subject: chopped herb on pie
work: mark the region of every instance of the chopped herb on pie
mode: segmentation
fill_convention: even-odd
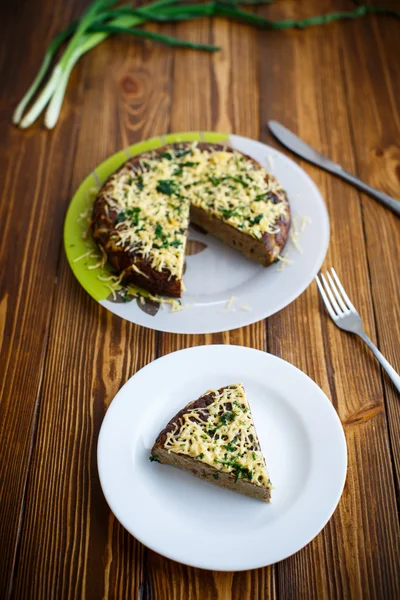
[[[187,470],[201,478],[226,488],[269,502],[271,494],[271,484],[243,385],[239,383],[224,387],[218,390],[211,390],[195,401],[190,403],[176,415],[160,433],[153,447],[151,457],[164,464],[169,464]]]
[[[177,297],[181,295],[185,251],[189,222],[196,224],[249,258],[267,266],[277,260],[287,240],[290,223],[290,211],[286,193],[276,179],[257,162],[240,152],[215,144],[193,142],[170,145],[133,157],[106,181],[95,200],[92,229],[94,239],[105,251],[111,263],[121,275],[122,282],[138,284],[153,293]]]

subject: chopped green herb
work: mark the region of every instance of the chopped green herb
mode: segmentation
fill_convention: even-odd
[[[129,187],[131,184],[132,186],[133,181],[133,177],[129,177],[128,182]]]
[[[161,225],[159,224],[157,224],[155,231],[155,235],[158,239],[159,238],[163,237],[163,229]]]
[[[212,176],[209,176],[208,178],[213,185],[219,185],[220,181],[220,179],[218,179]]]
[[[181,244],[182,246],[182,241],[180,241],[176,239],[174,240],[170,243],[169,242],[169,246],[172,246],[176,248],[180,246]]]
[[[252,218],[248,218],[248,220],[250,223],[251,224],[259,224],[264,215],[262,214],[264,213],[259,213],[253,220]]]
[[[242,178],[230,175],[228,175],[224,177],[224,179],[228,179],[228,178],[233,180],[239,183],[244,187],[249,187],[249,184],[242,179]]]
[[[131,209],[127,209],[126,211],[122,211],[118,214],[115,222],[116,224],[128,219],[130,219],[132,224],[133,225],[137,226],[139,221],[139,214],[141,209],[139,207],[135,207]]]
[[[161,157],[159,158],[164,158],[170,160],[173,158],[171,154],[168,152],[164,152],[159,155]]]
[[[257,456],[255,452],[253,452],[252,455],[253,460],[257,460]]]
[[[182,148],[175,151],[175,156],[176,158],[180,158],[189,154],[191,154],[191,148]]]
[[[239,402],[235,400],[233,403],[233,404],[239,408],[244,412],[247,412],[247,409],[244,404],[240,404]]]
[[[159,180],[158,183],[156,190],[161,193],[168,195],[176,194],[177,192],[177,187],[176,182],[170,179],[166,179],[168,180]]]
[[[219,474],[215,473],[217,474],[213,474],[214,479],[217,480],[219,479]]]
[[[149,460],[152,462],[160,462],[158,458],[153,455],[150,455]]]
[[[237,449],[233,444],[233,442],[231,442],[223,446],[226,449],[230,452],[232,453],[237,451]]]
[[[173,171],[173,175],[178,176],[182,175],[183,171],[183,169],[182,165],[177,165],[174,172]]]
[[[251,480],[253,476],[253,473],[247,468],[242,465],[236,461],[228,460],[221,460],[215,459],[215,463],[216,462],[224,465],[233,467],[235,470],[235,484],[239,478],[247,478]]]
[[[130,302],[132,299],[132,298],[125,289],[121,294],[120,292],[120,297],[121,297],[124,303]]]
[[[239,217],[239,219],[241,215],[235,210],[237,209],[223,209],[221,210],[222,216],[226,219],[228,219],[232,217]]]
[[[144,186],[143,180],[143,176],[141,175],[140,174],[137,178],[137,180],[136,185],[139,190],[143,190]]]
[[[201,454],[197,456],[197,460],[198,459],[202,460],[204,457],[204,453],[201,453]]]
[[[227,422],[230,421],[232,422],[235,418],[236,414],[234,411],[227,411],[227,412],[220,416],[220,421],[221,425],[227,425]]]

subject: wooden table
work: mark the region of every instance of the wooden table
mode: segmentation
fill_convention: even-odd
[[[233,332],[210,335],[167,335],[132,325],[106,312],[85,293],[68,268],[62,245],[62,224],[71,195],[86,175],[110,154],[139,140],[170,131],[203,130],[230,131],[276,145],[264,126],[269,118],[277,119],[367,182],[400,198],[400,22],[388,17],[373,17],[300,31],[280,32],[259,31],[220,19],[153,28],[203,42],[217,41],[224,49],[214,56],[123,38],[109,40],[86,56],[74,70],[58,126],[50,133],[40,123],[24,133],[10,125],[12,111],[36,71],[50,38],[80,13],[85,2],[40,1],[6,5],[3,11],[1,66],[0,235],[0,387],[0,598],[61,598],[226,599],[400,598],[398,505],[400,465],[400,398],[374,358],[359,340],[338,330],[326,316],[314,284],[287,308],[267,320]],[[180,348],[207,343],[233,343],[267,350],[299,367],[320,385],[339,413],[347,437],[349,463],[347,481],[341,502],[328,526],[305,549],[275,566],[243,573],[212,573],[182,566],[149,551],[128,534],[109,511],[101,491],[96,466],[96,443],[104,413],[119,388],[140,368],[161,355]],[[367,331],[396,369],[400,371],[400,221],[386,209],[330,175],[299,161],[323,192],[331,218],[331,242],[325,266],[334,265],[361,314]],[[297,2],[282,0],[261,11],[275,18],[298,17],[354,7],[351,0]]]

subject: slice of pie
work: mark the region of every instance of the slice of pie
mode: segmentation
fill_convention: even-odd
[[[224,387],[218,390],[210,390],[197,400],[190,403],[172,418],[156,439],[150,459],[184,469],[205,480],[252,497],[269,502],[271,494],[271,484],[266,466],[243,385],[239,383]]]
[[[216,144],[194,142],[168,145],[139,155],[129,160],[105,182],[94,202],[92,229],[94,239],[105,252],[110,262],[119,273],[124,284],[134,283],[156,294],[181,297],[186,240],[189,222],[193,222],[249,258],[267,266],[276,260],[287,241],[290,224],[290,210],[286,193],[276,179],[254,160],[238,151]]]

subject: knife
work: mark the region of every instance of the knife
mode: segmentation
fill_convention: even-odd
[[[348,172],[340,165],[334,162],[304,142],[289,130],[285,127],[276,121],[272,120],[267,123],[271,132],[278,140],[281,144],[302,158],[323,169],[339,177],[362,191],[366,193],[391,210],[398,216],[400,216],[400,201],[395,199],[380,191],[370,186],[355,176]]]

